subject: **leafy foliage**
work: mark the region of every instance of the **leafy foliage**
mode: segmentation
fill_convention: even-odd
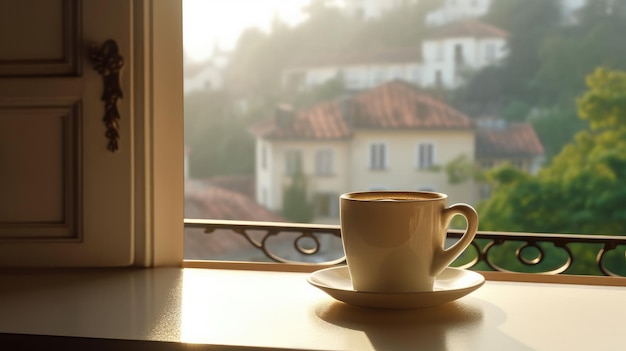
[[[203,90],[193,92],[185,98],[185,134],[186,142],[190,149],[189,159],[191,176],[197,178],[209,177],[218,175],[239,174],[252,174],[254,170],[254,140],[246,129],[246,122],[232,110],[229,96],[223,92],[213,92]]]
[[[314,205],[308,200],[307,189],[307,180],[301,169],[292,176],[290,185],[285,188],[283,192],[283,210],[282,215],[287,219],[294,222],[309,223],[314,219]]]
[[[537,176],[532,176],[509,167],[498,168],[488,175],[496,187],[492,197],[480,206],[481,220],[481,230],[505,230],[535,232],[611,234],[626,235],[626,211],[623,206],[626,201],[626,144],[626,73],[599,68],[587,78],[589,90],[578,102],[578,110],[581,118],[590,122],[591,128],[578,133],[574,141],[564,147],[548,166],[541,170]]]
[[[577,132],[588,126],[577,117],[575,101],[585,90],[585,77],[597,67],[603,66],[615,69],[626,69],[626,46],[622,45],[622,33],[626,32],[626,2],[606,0],[590,1],[576,13],[577,20],[572,23],[564,23],[558,7],[560,0],[500,0],[493,2],[490,11],[482,20],[509,31],[508,55],[500,66],[489,67],[474,74],[467,85],[451,94],[451,100],[456,107],[471,115],[492,115],[501,116],[511,121],[529,121],[533,124],[545,148],[548,160],[557,154],[565,144],[569,143]]]

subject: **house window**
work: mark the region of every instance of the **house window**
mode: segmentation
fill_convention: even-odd
[[[370,169],[377,170],[385,169],[387,165],[386,154],[386,144],[382,143],[371,143],[369,150]]]
[[[420,77],[420,73],[418,68],[413,68],[411,71],[411,80],[415,82],[419,82]]]
[[[328,176],[333,174],[333,151],[330,149],[323,149],[316,152],[315,161],[315,166],[316,174],[322,176]]]
[[[437,42],[436,45],[436,58],[435,56],[436,61],[443,61],[444,57],[444,46],[443,42]]]
[[[327,193],[323,192],[324,193],[317,193],[314,197],[315,208],[315,212],[316,216],[321,217],[330,217],[335,218],[339,216],[339,194],[331,192]]]
[[[285,152],[285,175],[290,176],[302,171],[302,158],[300,150],[289,150]]]
[[[417,169],[428,169],[434,165],[434,147],[432,143],[419,143],[417,149]]]
[[[269,204],[268,197],[268,192],[267,188],[263,187],[262,189],[261,196],[261,203],[266,206],[270,205]]]
[[[487,62],[491,62],[495,60],[496,49],[494,43],[486,43],[484,49],[485,47],[485,53],[484,51],[485,57],[485,61]]]
[[[438,87],[438,88],[443,86],[443,83],[442,74],[441,70],[436,70],[435,73],[435,86]]]
[[[265,170],[266,168],[267,170],[267,146],[264,144],[262,144],[261,147],[261,169]]]
[[[458,65],[463,65],[464,63],[463,46],[460,44],[456,44],[454,48],[454,55],[455,63]]]

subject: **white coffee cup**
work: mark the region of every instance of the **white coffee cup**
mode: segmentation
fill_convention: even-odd
[[[472,242],[478,227],[478,217],[474,208],[466,204],[457,204],[447,207],[447,194],[431,192],[391,191],[371,191],[344,194],[340,196],[340,214],[342,238],[348,267],[354,289],[358,291],[371,292],[410,292],[433,291],[435,278]],[[467,228],[461,239],[448,249],[443,249],[449,223],[455,215],[463,215],[467,221]]]

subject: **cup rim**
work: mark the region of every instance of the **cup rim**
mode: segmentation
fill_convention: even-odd
[[[373,191],[358,191],[341,194],[340,199],[344,200],[360,202],[371,202],[373,197],[379,196],[382,197],[391,197],[395,196],[402,197],[402,195],[410,197],[420,194],[426,197],[424,198],[393,199],[397,202],[422,202],[437,201],[447,199],[447,194],[430,191],[415,191],[393,190],[375,190]],[[362,197],[364,195],[368,195],[368,198]]]

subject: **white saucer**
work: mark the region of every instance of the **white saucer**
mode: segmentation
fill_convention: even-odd
[[[434,291],[424,292],[394,293],[360,292],[353,289],[351,279],[346,265],[319,270],[311,273],[307,279],[310,284],[324,291],[337,300],[353,305],[364,307],[394,309],[406,309],[430,307],[458,299],[481,287],[486,279],[480,274],[473,271],[448,267],[436,279],[434,285]]]

